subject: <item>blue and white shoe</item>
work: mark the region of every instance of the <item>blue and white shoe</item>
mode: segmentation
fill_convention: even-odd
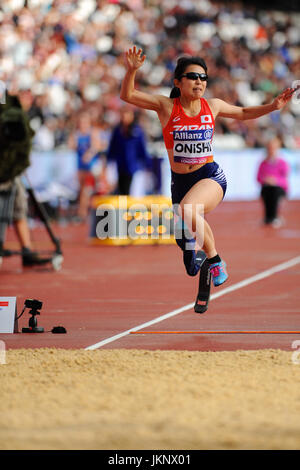
[[[212,279],[214,286],[218,286],[224,283],[228,278],[228,274],[226,270],[226,263],[223,261],[216,263],[210,265],[210,270],[212,277]]]

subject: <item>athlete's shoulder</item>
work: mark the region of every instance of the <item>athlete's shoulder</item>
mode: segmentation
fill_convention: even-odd
[[[209,98],[207,99],[206,100],[206,101],[212,110],[219,110],[220,104],[223,101],[217,98]]]
[[[160,101],[162,105],[169,107],[171,106],[172,108],[174,101],[174,99],[172,98],[170,98],[164,95],[157,95],[157,97]]]
[[[158,95],[162,100],[163,101],[169,103],[173,103],[174,99],[174,98],[167,97],[166,95]]]
[[[166,125],[174,111],[174,99],[172,98],[167,97],[163,95],[157,95],[160,96],[160,109],[158,113],[160,119],[163,126],[163,127]]]
[[[221,110],[223,105],[226,104],[224,101],[218,98],[210,98],[206,100],[209,106],[214,117],[215,118],[217,117]]]

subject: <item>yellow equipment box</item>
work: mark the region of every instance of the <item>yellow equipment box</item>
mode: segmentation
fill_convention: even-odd
[[[91,244],[102,245],[122,245],[163,244],[175,244],[174,231],[174,216],[171,199],[167,197],[156,195],[147,196],[139,198],[128,196],[108,195],[110,196],[93,196],[91,201],[90,216],[90,228],[89,239]]]

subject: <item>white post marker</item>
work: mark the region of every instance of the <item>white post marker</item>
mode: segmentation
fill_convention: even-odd
[[[0,333],[18,333],[17,310],[17,297],[0,297]]]

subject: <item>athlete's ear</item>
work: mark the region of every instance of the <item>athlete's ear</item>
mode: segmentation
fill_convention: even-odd
[[[180,84],[180,80],[176,79],[174,79],[174,85],[175,87],[179,87]]]

